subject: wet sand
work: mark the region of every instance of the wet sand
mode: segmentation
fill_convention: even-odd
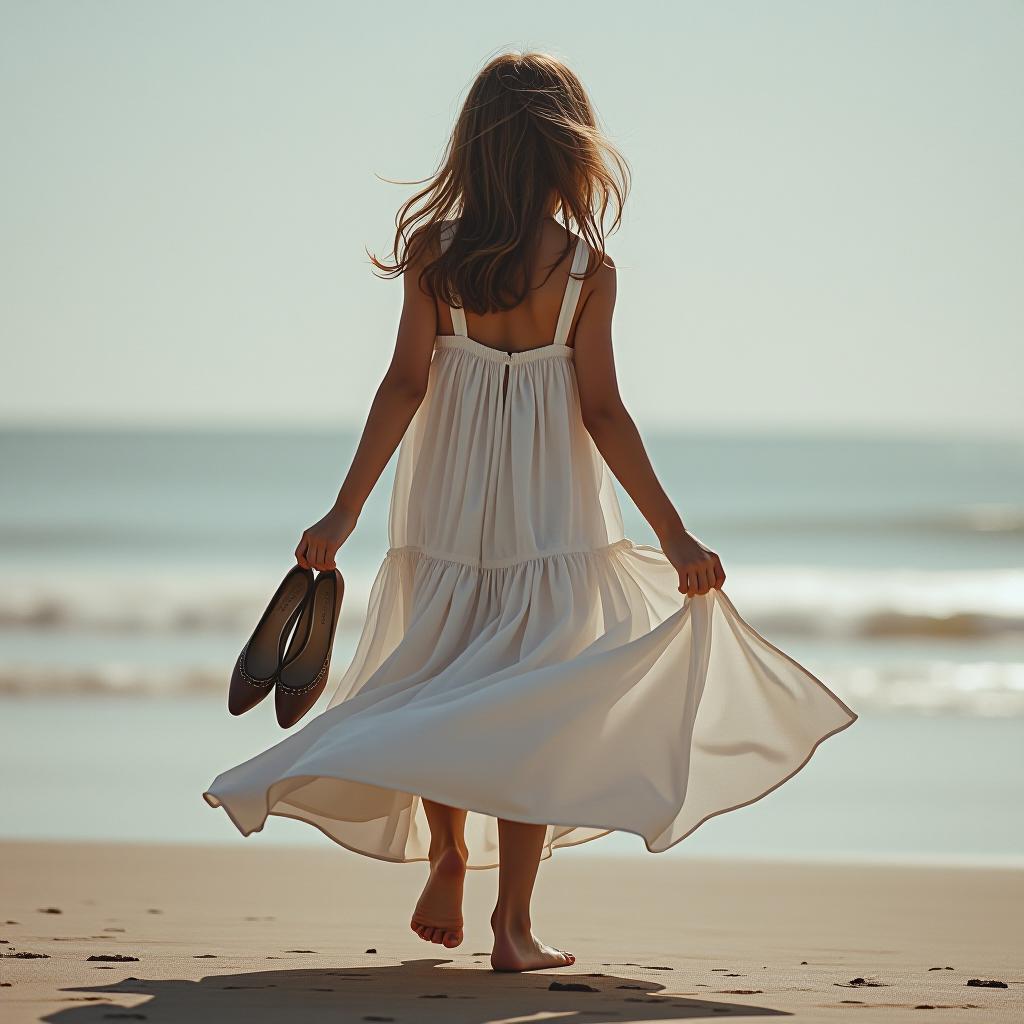
[[[794,1014],[800,1020],[1020,1020],[1024,1014],[1024,870],[820,865],[705,861],[672,855],[614,858],[561,850],[541,866],[534,916],[536,934],[579,957],[571,968],[515,975],[490,971],[488,920],[498,873],[471,871],[467,880],[466,941],[454,951],[425,943],[408,929],[409,914],[425,878],[425,865],[375,862],[325,844],[322,849],[281,848],[255,839],[221,847],[0,842],[0,1018],[11,1023],[40,1020],[82,1024],[113,1020],[255,1022],[432,1021],[461,1024],[556,1016],[585,1021],[662,1021]],[[972,979],[1004,982],[1005,988],[970,985]]]

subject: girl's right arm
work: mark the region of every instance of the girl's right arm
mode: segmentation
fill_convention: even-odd
[[[679,591],[689,596],[702,595],[724,583],[725,573],[718,555],[687,531],[677,511],[657,478],[638,430],[619,393],[614,363],[611,325],[616,296],[616,271],[611,258],[606,255],[606,262],[593,276],[577,323],[574,342],[576,370],[583,422],[608,466],[657,535],[663,551],[679,574]]]
[[[336,568],[335,554],[354,529],[365,501],[396,450],[425,395],[436,330],[435,302],[417,285],[421,264],[412,264],[404,274],[404,302],[393,356],[389,367],[375,394],[356,452],[332,508],[317,522],[304,531],[295,550],[296,562],[305,568],[324,570]]]

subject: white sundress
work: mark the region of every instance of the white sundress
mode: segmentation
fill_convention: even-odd
[[[589,249],[580,237],[552,344],[509,354],[468,338],[463,309],[451,308],[456,334],[437,336],[425,395],[401,443],[390,504],[388,549],[373,584],[356,652],[323,711],[273,746],[219,775],[202,795],[211,806],[222,806],[244,836],[261,830],[270,814],[303,820],[351,851],[391,862],[427,861],[430,833],[421,797],[465,809],[470,869],[499,864],[497,817],[547,825],[542,856],[619,831],[635,833],[652,853],[668,850],[710,818],[759,799],[799,772],[822,741],[852,724],[858,716],[813,675],[746,624],[721,588],[690,599],[678,591],[678,574],[659,548],[627,539],[609,470],[582,422],[572,347],[567,345]]]

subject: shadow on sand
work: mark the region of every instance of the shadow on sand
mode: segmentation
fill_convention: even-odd
[[[53,1024],[99,1024],[114,1020],[144,1020],[161,1024],[214,1021],[220,1024],[248,1024],[262,1021],[317,1022],[442,1020],[447,1024],[477,1024],[544,1013],[567,1017],[575,1015],[588,1022],[649,1021],[789,1014],[776,1010],[681,996],[657,996],[665,987],[650,981],[606,975],[528,972],[503,974],[488,970],[438,969],[452,960],[416,959],[394,966],[329,969],[298,969],[212,975],[197,981],[129,978],[112,984],[68,987],[60,991],[92,993],[84,999],[96,1000],[101,992],[112,997],[111,1001],[93,1001],[59,1010],[40,1019]],[[549,990],[552,981],[590,985],[596,992]],[[148,995],[149,999],[128,1007],[115,997]]]

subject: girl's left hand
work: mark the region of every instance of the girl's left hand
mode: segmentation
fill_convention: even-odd
[[[347,510],[336,506],[319,521],[304,531],[295,551],[296,560],[301,567],[314,569],[322,571],[336,568],[335,556],[339,548],[354,530],[358,516]]]

